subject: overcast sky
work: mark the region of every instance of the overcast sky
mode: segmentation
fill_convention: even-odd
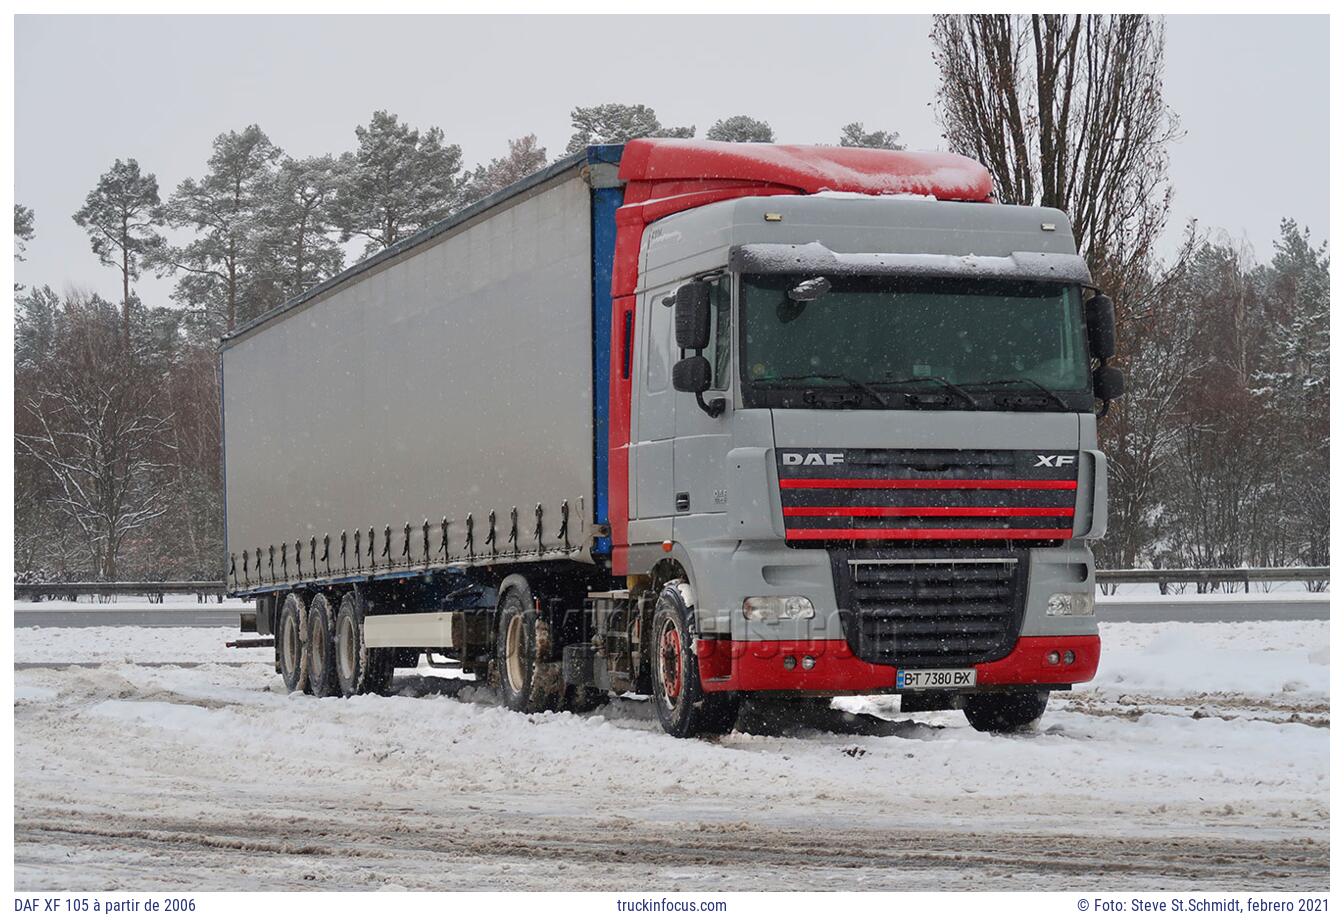
[[[256,122],[287,152],[297,157],[352,148],[354,127],[383,107],[416,126],[440,125],[470,165],[505,152],[506,139],[536,132],[552,157],[562,154],[571,132],[567,115],[573,106],[612,101],[648,103],[665,125],[695,124],[699,136],[720,117],[745,112],[769,121],[783,143],[836,143],[841,124],[860,119],[869,128],[895,129],[912,149],[941,146],[932,106],[936,85],[926,17],[189,17],[19,16],[16,21],[16,201],[35,209],[37,236],[16,272],[19,283],[85,287],[119,298],[116,270],[100,266],[71,215],[113,159],[133,157],[156,175],[165,198],[183,177],[201,175],[214,135]],[[1267,259],[1281,217],[1294,217],[1322,240],[1328,229],[1328,21],[1326,17],[1183,17],[1168,21],[1166,94],[1187,133],[1171,150],[1175,206],[1171,238],[1190,216],[1248,242]],[[151,303],[165,301],[171,283],[145,278],[138,290]]]

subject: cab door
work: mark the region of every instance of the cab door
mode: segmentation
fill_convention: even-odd
[[[635,375],[631,467],[631,543],[659,542],[670,538],[675,505],[673,480],[676,396],[671,385],[671,366],[674,360],[674,309],[662,301],[675,289],[673,285],[649,292],[637,311],[638,323]]]
[[[691,536],[684,528],[691,522],[682,519],[703,514],[723,514],[727,511],[726,456],[731,446],[729,420],[732,416],[728,409],[713,418],[699,406],[695,394],[677,392],[675,418],[674,481],[674,512],[678,519],[675,536],[680,540]],[[733,358],[731,286],[728,273],[724,273],[712,282],[710,347],[703,352],[713,370],[713,384],[703,397],[707,404],[718,399],[731,400]],[[674,359],[682,356],[681,351],[675,351]]]

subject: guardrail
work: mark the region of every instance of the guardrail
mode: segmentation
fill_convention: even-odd
[[[1246,594],[1250,592],[1250,582],[1300,582],[1321,585],[1329,581],[1329,566],[1319,567],[1283,567],[1172,569],[1097,570],[1096,575],[1097,585],[1142,584],[1158,584],[1160,593],[1165,594],[1170,584],[1193,584],[1201,588],[1216,584],[1244,584]]]
[[[123,595],[148,597],[151,603],[161,603],[167,594],[195,594],[201,603],[210,598],[222,603],[226,590],[225,582],[219,581],[120,581],[116,582],[71,582],[15,583],[14,587],[15,597],[33,600],[56,599],[73,599],[85,595],[107,598]]]

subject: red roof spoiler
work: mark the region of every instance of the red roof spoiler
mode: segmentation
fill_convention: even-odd
[[[705,179],[707,187],[722,187],[725,180],[748,185],[784,186],[804,195],[829,190],[876,195],[897,194],[927,195],[939,200],[984,202],[992,200],[991,178],[985,167],[972,159],[951,153],[900,151],[864,148],[736,143],[672,139],[636,139],[625,143],[618,176],[627,183],[626,204],[660,198],[663,185],[674,194],[687,192],[686,183]]]

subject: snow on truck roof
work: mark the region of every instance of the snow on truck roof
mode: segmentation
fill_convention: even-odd
[[[897,194],[925,195],[943,201],[991,201],[991,178],[985,166],[959,154],[865,148],[737,143],[672,139],[639,139],[628,142],[621,158],[619,176],[622,180],[655,183],[702,179],[739,180],[794,187],[805,194],[829,191],[874,195]]]
[[[343,271],[223,336],[221,350],[226,349],[237,339],[330,292],[535,187],[591,163],[619,164],[618,178],[626,185],[625,204],[649,201],[665,194],[683,194],[699,183],[721,185],[725,182],[804,194],[833,193],[923,196],[943,201],[993,202],[989,171],[975,160],[951,153],[903,151],[867,148],[737,143],[659,138],[634,139],[623,145],[598,145],[558,160],[546,168],[492,194]]]

